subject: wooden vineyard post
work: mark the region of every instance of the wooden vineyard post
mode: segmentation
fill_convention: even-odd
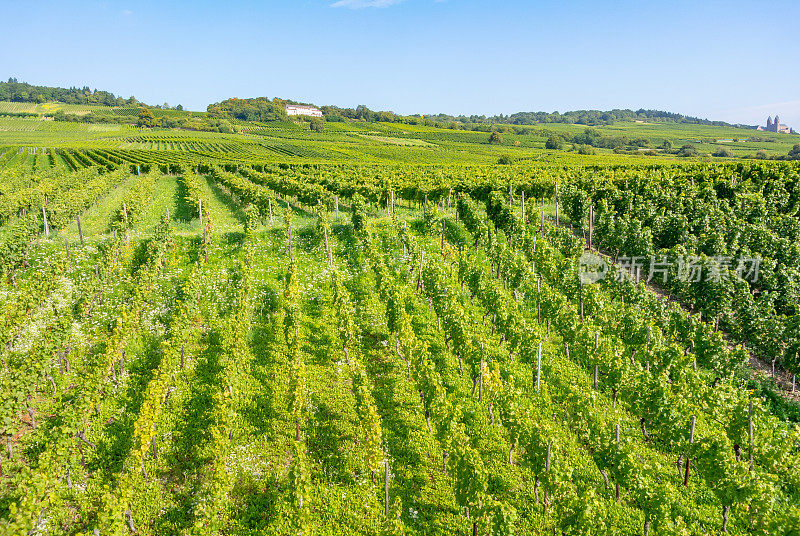
[[[542,345],[540,341],[538,347],[537,361],[537,365],[536,386],[536,391],[539,392],[540,390],[541,365]]]
[[[421,250],[421,255],[419,268],[419,272],[417,284],[417,291],[421,290],[422,284],[422,272],[424,260],[424,253],[425,255],[424,249],[422,252]]]
[[[594,217],[594,210],[593,205],[590,205],[589,210],[589,226],[588,243],[588,247],[590,251],[592,248],[593,237]]]
[[[339,215],[339,201],[338,196],[335,196],[335,206],[336,216],[338,219]]]
[[[615,482],[615,489],[616,501],[619,502],[620,500],[620,493],[619,482],[617,479]],[[615,432],[616,444],[619,445],[620,441],[620,428],[618,423],[615,428]]]
[[[522,208],[522,218],[523,224],[524,224],[526,220],[525,215],[525,192],[526,191],[522,190],[521,204]]]
[[[792,382],[792,393],[795,393],[796,389],[796,375],[793,375]]]
[[[545,474],[548,475],[550,466],[551,459],[551,455],[552,443],[548,442],[546,450],[545,465]],[[546,514],[548,506],[548,490],[545,485],[544,492],[543,509],[543,513]]]
[[[752,474],[753,468],[754,431],[753,426],[753,404],[752,399],[749,403],[748,412],[748,425],[749,447],[749,470]]]
[[[203,228],[203,248],[204,258],[205,262],[208,262],[208,232],[207,234],[208,229],[205,225]]]
[[[441,250],[444,251],[445,239],[445,235],[446,221],[443,217],[442,221],[441,230]]]
[[[201,228],[203,225],[203,220],[202,203],[202,199],[198,199],[198,211]]]
[[[479,403],[482,402],[483,395],[484,373],[484,366],[483,349],[481,343],[481,356],[480,360],[479,383],[478,389],[479,393]]]
[[[545,219],[544,212],[544,201],[542,201],[541,210],[541,232],[544,233],[544,223]]]
[[[77,227],[81,246],[85,245],[84,244],[84,239],[81,226],[80,217],[76,215]]]
[[[391,212],[394,213],[395,211],[395,210],[394,191],[392,189],[390,193],[391,197]]]
[[[287,232],[288,238],[288,246],[289,260],[293,262],[293,230],[291,216],[289,216]],[[290,210],[288,207],[288,200],[287,203],[287,209]],[[292,213],[288,212],[290,214]]]
[[[45,236],[49,237],[50,233],[45,206],[42,207],[43,217],[43,221]]]
[[[333,263],[332,252],[329,244],[327,226],[323,227],[324,231],[325,246],[328,258],[329,266],[329,267],[333,268]]]
[[[137,532],[134,524],[132,512],[130,509],[126,509],[124,513],[126,517],[129,530],[132,534]],[[144,472],[144,468],[143,466],[143,470]]]
[[[384,463],[385,467],[384,476],[384,493],[385,515],[388,520],[389,514],[389,479],[390,477],[389,462],[387,458]]]
[[[598,385],[599,365],[595,364],[594,371],[594,380],[593,385],[595,390],[597,390],[598,386]]]
[[[555,207],[556,225],[559,225],[559,202],[558,187],[558,183],[556,183],[555,186]]]
[[[685,463],[684,486],[688,486],[689,479],[690,463],[690,457],[687,452]],[[694,414],[691,421],[690,432],[689,445],[693,444],[695,429],[696,421],[696,417]]]
[[[541,302],[540,298],[541,280],[541,275],[537,281],[537,315],[538,323],[541,324]]]
[[[549,473],[550,462],[551,458],[551,443],[548,443],[547,448],[546,456],[545,473]]]

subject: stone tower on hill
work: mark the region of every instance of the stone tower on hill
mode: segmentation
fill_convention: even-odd
[[[763,131],[779,133],[784,133],[788,134],[791,133],[791,129],[786,125],[781,125],[780,120],[777,114],[773,122],[772,117],[768,117],[766,127],[758,127],[758,130]]]

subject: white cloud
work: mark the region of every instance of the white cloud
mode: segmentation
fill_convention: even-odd
[[[330,5],[330,7],[339,8],[357,9],[372,8],[382,8],[401,3],[404,0],[338,0]]]

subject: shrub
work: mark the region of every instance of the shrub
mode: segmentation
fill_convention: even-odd
[[[563,147],[563,139],[559,136],[553,135],[548,138],[545,144],[545,148],[551,150],[561,150]]]
[[[325,127],[323,119],[317,118],[312,118],[309,122],[309,127],[311,131],[318,132],[324,132]]]

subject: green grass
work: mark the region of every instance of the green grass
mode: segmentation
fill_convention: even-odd
[[[177,215],[185,204],[184,200],[178,196],[178,188],[177,177],[166,175],[157,179],[151,201],[143,212],[134,229],[139,233],[146,234],[161,221],[162,216],[169,211],[170,219],[174,221]]]
[[[122,204],[122,200],[130,187],[137,179],[136,175],[132,175],[123,183],[113,190],[100,201],[87,209],[81,217],[81,229],[85,237],[90,237],[104,235],[109,232],[109,225],[113,212]],[[78,240],[78,235],[77,222],[73,222],[63,232],[72,240]]]

